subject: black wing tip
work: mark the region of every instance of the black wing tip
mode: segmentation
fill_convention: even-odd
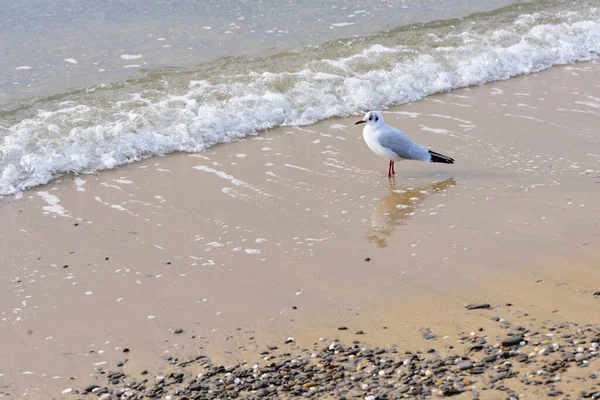
[[[440,163],[453,164],[455,160],[452,158],[433,151],[429,150],[429,154],[431,155],[431,160],[429,161],[436,163]]]

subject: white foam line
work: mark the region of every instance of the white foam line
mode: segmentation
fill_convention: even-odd
[[[251,197],[238,191],[231,187],[225,187],[221,189],[222,193],[232,197],[234,198],[243,199],[251,199]]]
[[[36,194],[41,197],[48,205],[42,208],[49,213],[57,214],[63,216],[69,216],[67,210],[63,207],[58,204],[61,200],[56,196],[51,194],[46,191],[41,191]]]
[[[87,182],[83,179],[79,177],[75,177],[73,180],[77,187],[76,191],[83,192],[87,190],[83,187]]]
[[[307,168],[306,168],[291,164],[285,164],[283,165],[289,168],[297,169],[303,171],[315,173],[317,172],[311,170]]]
[[[387,111],[386,114],[393,114],[406,115],[410,118],[417,118],[417,117],[422,115],[422,113],[415,112],[401,111]]]
[[[566,109],[560,108],[556,110],[559,111],[566,111],[580,113],[596,115],[600,115],[600,113],[589,110],[570,109]]]
[[[456,135],[453,135],[449,130],[441,128],[432,128],[422,125],[418,125],[420,126],[422,131],[425,131],[434,133],[438,134],[442,134],[450,136],[456,137]]]
[[[147,206],[155,207],[159,208],[162,206],[158,206],[145,202],[144,202],[140,200],[129,200],[121,204],[141,204]]]
[[[322,173],[305,168],[297,165],[289,164],[284,164],[284,166],[289,168],[296,169],[302,171],[314,173],[318,175],[325,176],[327,176],[327,174]]]
[[[231,183],[237,186],[250,186],[249,184],[232,176],[233,175],[229,175],[223,171],[221,171],[205,166],[199,165],[201,166],[195,166],[192,168],[202,171],[212,173],[223,179],[229,180]]]
[[[293,127],[297,130],[304,132],[315,133],[315,131],[307,128],[301,127]]]
[[[527,105],[529,104],[522,103],[518,103],[517,106],[525,108],[538,109],[538,107]]]
[[[212,160],[208,157],[198,154],[190,154],[187,156],[192,157],[194,157],[201,158],[208,161]]]
[[[334,27],[343,27],[352,25],[356,24],[353,22],[343,22],[339,23],[332,23],[331,26]]]
[[[578,104],[590,107],[596,108],[600,108],[600,104],[599,103],[591,102],[579,101],[575,101],[575,104]]]
[[[238,179],[233,176],[228,174],[225,172],[214,169],[207,166],[200,165],[198,166],[194,166],[193,168],[198,170],[215,174],[218,177],[230,181],[234,185],[244,187],[266,196],[270,196],[270,194],[266,193],[252,185],[242,180]]]
[[[111,185],[103,182],[99,184],[106,187],[107,187],[116,189],[122,191],[122,190],[119,186],[115,185]]]
[[[340,169],[344,169],[344,170],[346,169],[342,166],[337,164],[335,164],[328,162],[323,162],[323,164],[329,166]]]
[[[472,122],[470,121],[465,120],[461,119],[446,115],[436,114],[427,114],[430,116],[440,118],[448,119],[467,124],[472,125]]]
[[[370,173],[369,172],[347,164],[347,163],[338,160],[334,158],[328,157],[324,163],[324,164],[330,166],[343,169],[346,171],[351,171],[360,174],[367,175]]]
[[[522,118],[539,122],[546,122],[546,121],[538,119],[534,117],[530,116],[513,114],[504,114],[507,116]]]
[[[144,56],[141,54],[123,54],[119,57],[124,60],[130,60],[142,58]]]
[[[123,211],[135,217],[138,217],[138,214],[135,213],[119,204],[111,204],[102,200],[101,197],[97,196],[96,195],[95,200],[113,209],[120,210],[118,211]]]
[[[319,238],[321,239],[313,238],[306,238],[305,241],[308,241],[321,242],[329,239],[329,237],[324,237],[326,238]]]

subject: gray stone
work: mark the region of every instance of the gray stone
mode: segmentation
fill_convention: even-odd
[[[462,361],[457,364],[457,368],[460,370],[466,370],[472,368],[473,364],[470,360],[464,360],[466,361]]]
[[[524,340],[522,336],[509,336],[503,340],[502,343],[503,346],[511,346],[518,345]]]
[[[490,304],[484,303],[480,304],[470,304],[465,307],[469,310],[483,309],[487,309],[491,308]]]

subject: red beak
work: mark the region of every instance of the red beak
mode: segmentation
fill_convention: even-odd
[[[355,125],[362,124],[362,123],[366,123],[366,121],[362,120],[360,120],[356,122]]]

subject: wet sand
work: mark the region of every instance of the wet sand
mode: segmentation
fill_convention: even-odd
[[[416,141],[456,159],[455,165],[397,162],[397,177],[387,180],[387,161],[371,153],[362,140],[362,128],[353,126],[356,117],[325,121],[306,128],[285,127],[198,154],[173,154],[94,175],[64,176],[52,183],[1,200],[0,256],[4,289],[0,294],[0,353],[0,393],[9,393],[11,398],[61,398],[61,391],[95,381],[94,368],[113,369],[126,359],[124,371],[158,370],[161,356],[208,355],[218,364],[257,359],[266,345],[279,345],[291,336],[299,347],[309,347],[320,338],[357,340],[356,330],[366,332],[357,339],[374,346],[396,346],[413,351],[432,346],[422,335],[428,330],[451,342],[478,323],[464,307],[471,303],[509,304],[540,321],[600,323],[599,299],[592,293],[599,290],[600,152],[598,125],[600,110],[600,62],[551,69],[542,73],[438,95],[383,112],[387,123],[401,128]]]

